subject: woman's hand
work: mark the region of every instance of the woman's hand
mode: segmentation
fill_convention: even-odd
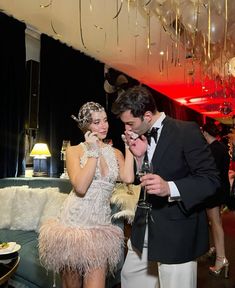
[[[88,143],[98,143],[98,140],[97,133],[89,131],[87,131],[84,136],[85,136],[85,141]]]
[[[84,136],[85,138],[85,142],[87,143],[88,149],[89,150],[93,151],[98,150],[99,150],[99,140],[97,136],[97,133],[89,131],[87,131]]]

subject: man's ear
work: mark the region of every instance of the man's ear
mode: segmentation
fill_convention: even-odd
[[[150,121],[151,123],[152,117],[153,115],[151,111],[147,111],[145,112],[143,117],[145,121],[149,123]]]

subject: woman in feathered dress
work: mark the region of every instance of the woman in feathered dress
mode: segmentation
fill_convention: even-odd
[[[115,225],[111,224],[111,217],[110,200],[113,189],[117,180],[127,183],[131,183],[134,179],[133,164],[133,157],[127,146],[125,153],[125,160],[121,151],[103,142],[107,135],[109,125],[106,113],[104,109],[100,104],[92,102],[88,102],[80,108],[77,119],[74,115],[73,117],[77,122],[85,137],[85,141],[78,145],[67,148],[66,157],[66,164],[68,173],[73,189],[65,201],[57,218],[48,220],[41,226],[39,236],[39,250],[40,260],[47,269],[60,273],[63,288],[72,288],[76,287],[91,288],[104,288],[106,275],[113,272],[120,259],[124,242],[124,237],[122,229]]]

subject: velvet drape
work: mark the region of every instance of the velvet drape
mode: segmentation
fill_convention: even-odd
[[[78,144],[83,138],[82,134],[78,128],[75,121],[71,118],[71,114],[77,115],[78,111],[82,104],[88,101],[95,101],[105,106],[105,95],[103,86],[104,80],[104,64],[99,62],[88,56],[52,38],[42,34],[41,39],[40,70],[39,127],[38,137],[38,141],[42,141],[47,143],[52,155],[49,159],[50,163],[50,175],[58,178],[62,171],[62,162],[60,159],[60,153],[63,140],[70,140],[72,145]]]
[[[25,84],[26,71],[25,60],[25,28],[26,28],[25,24],[0,12],[0,97],[1,101],[0,108],[0,113],[1,117],[0,124],[0,178],[21,176],[24,172],[24,130],[26,101]]]

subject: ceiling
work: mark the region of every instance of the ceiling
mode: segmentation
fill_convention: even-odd
[[[0,0],[0,10],[26,23],[29,31],[36,34],[44,33],[114,68],[119,70],[175,100],[207,116],[217,119],[221,122],[228,124],[232,124],[232,117],[235,113],[235,0],[229,0],[77,0],[10,0]]]

